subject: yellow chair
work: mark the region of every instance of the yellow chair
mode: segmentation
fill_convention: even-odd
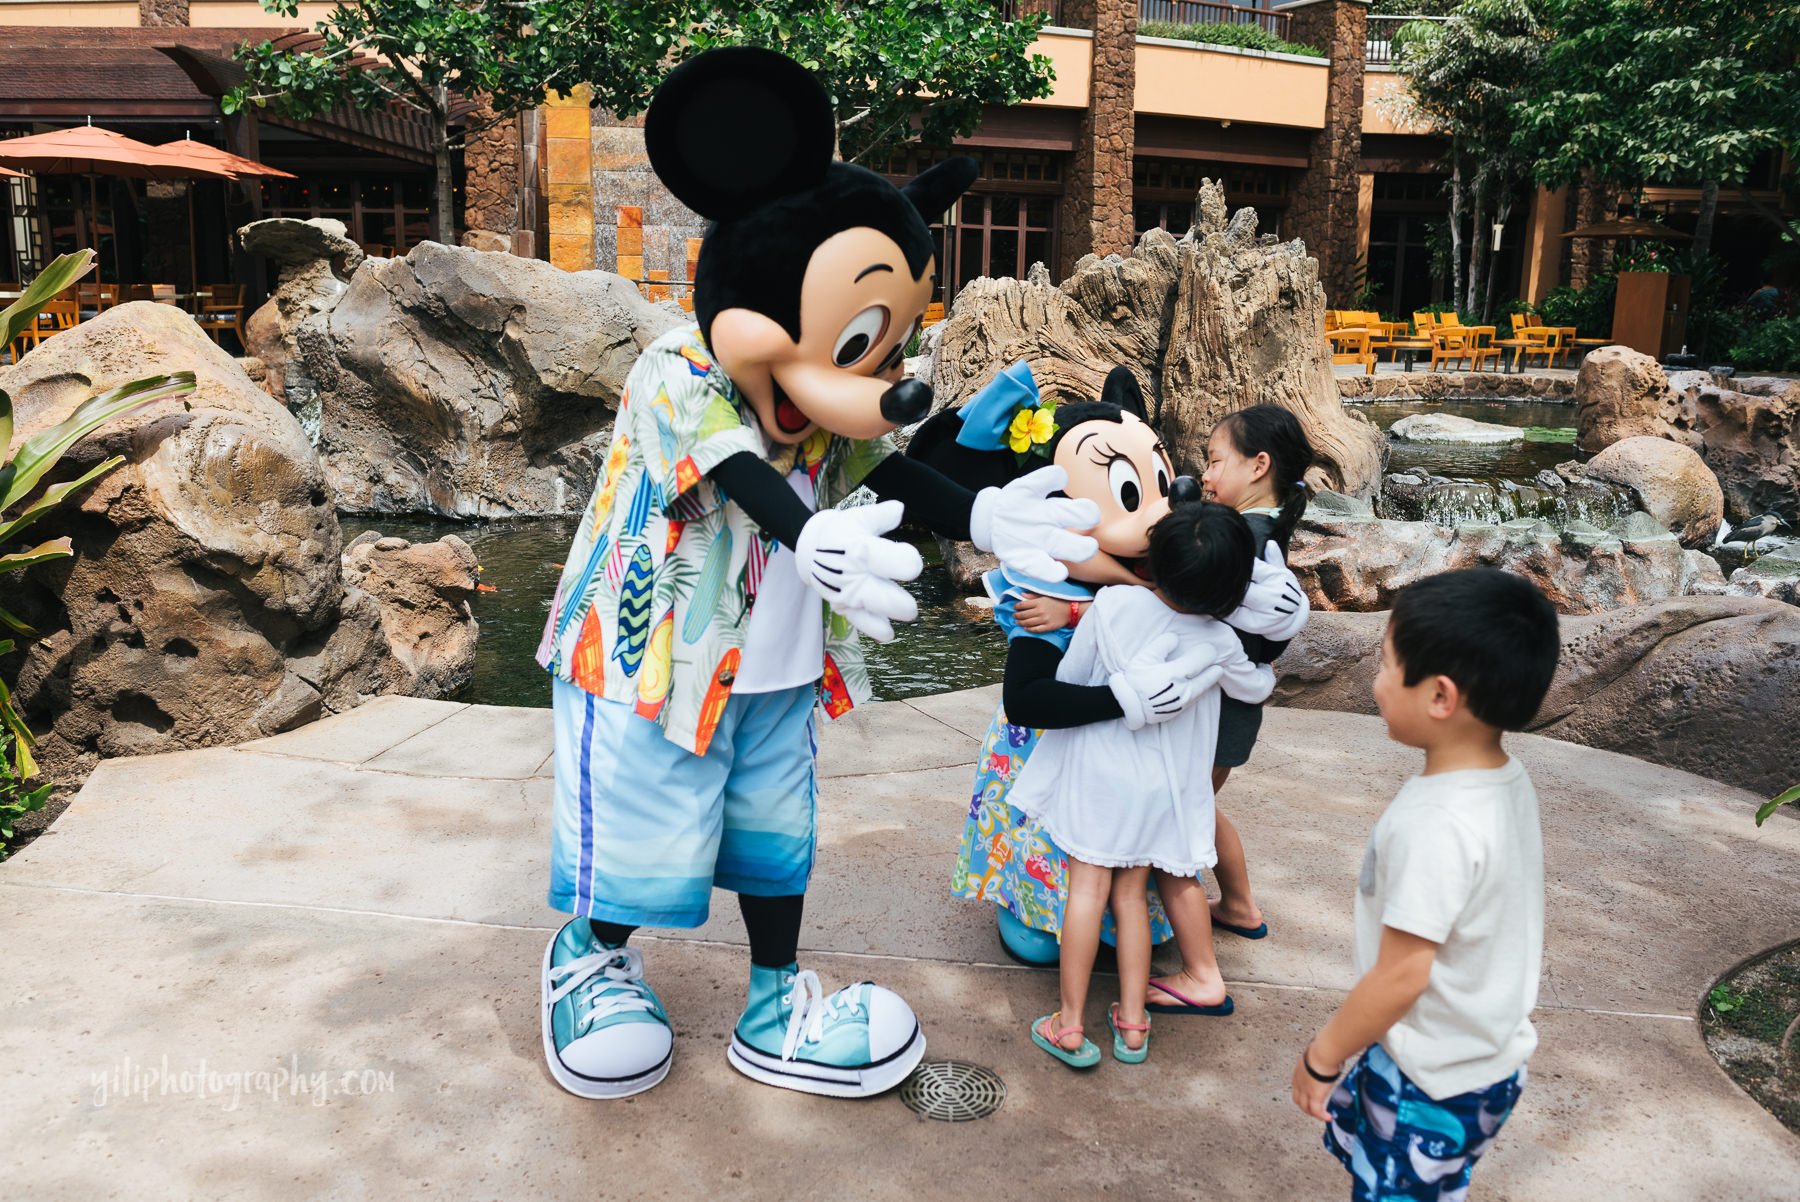
[[[202,288],[199,300],[197,323],[211,335],[216,344],[219,340],[219,331],[229,329],[235,332],[241,349],[244,345],[244,287],[240,285],[214,284]]]
[[[1333,346],[1332,364],[1361,364],[1365,366],[1365,374],[1374,375],[1376,358],[1371,345],[1371,332],[1366,328],[1330,330],[1327,335]]]
[[[80,307],[72,288],[65,290],[54,299],[44,303],[34,322],[21,329],[11,345],[15,364],[29,349],[34,349],[43,340],[61,331],[72,328],[80,322]]]
[[[1432,331],[1431,371],[1437,371],[1442,362],[1470,363],[1473,370],[1480,371],[1484,362],[1491,357],[1498,357],[1501,352],[1497,348],[1480,345],[1479,336],[1474,330],[1458,327],[1440,327]]]

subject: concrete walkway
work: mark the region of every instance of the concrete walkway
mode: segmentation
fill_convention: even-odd
[[[642,941],[677,1030],[676,1065],[662,1087],[624,1103],[581,1102],[553,1086],[541,1062],[537,1012],[540,952],[559,917],[546,908],[549,714],[385,697],[353,713],[255,744],[105,763],[56,826],[0,869],[0,1183],[15,1198],[1086,1198],[1341,1199],[1347,1179],[1287,1097],[1296,1049],[1349,987],[1350,898],[1368,827],[1416,761],[1368,717],[1272,709],[1256,757],[1221,797],[1245,835],[1272,935],[1258,944],[1222,937],[1219,955],[1239,1007],[1229,1020],[1159,1018],[1149,1063],[1072,1074],[1029,1044],[1027,1022],[1054,1007],[1055,977],[1002,959],[991,907],[954,900],[945,888],[993,689],[865,708],[822,732],[821,849],[802,954],[829,988],[867,976],[902,991],[926,1023],[928,1055],[991,1065],[1010,1090],[998,1116],[965,1125],[921,1120],[892,1095],[851,1103],[776,1091],[738,1078],[723,1056],[747,973],[735,905],[721,894],[707,928]],[[1550,905],[1539,1048],[1521,1109],[1477,1175],[1477,1199],[1791,1199],[1800,1191],[1800,1143],[1726,1079],[1704,1049],[1694,1019],[1706,988],[1742,957],[1800,935],[1800,823],[1783,814],[1757,830],[1750,795],[1679,772],[1545,738],[1514,738],[1544,803]],[[228,1072],[302,1074],[234,1097]]]

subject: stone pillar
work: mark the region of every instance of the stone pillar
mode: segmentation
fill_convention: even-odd
[[[1058,277],[1067,277],[1083,254],[1129,254],[1135,243],[1132,203],[1132,161],[1134,148],[1135,64],[1138,0],[1064,0],[1063,21],[1068,26],[1093,30],[1093,52],[1088,106],[1082,116],[1059,210],[1060,242]]]
[[[189,0],[138,0],[139,27],[185,27],[190,25]]]
[[[595,268],[591,127],[588,86],[582,83],[567,95],[550,94],[543,109],[547,136],[545,174],[549,208],[548,251],[549,262],[568,271],[589,270]]]
[[[1349,307],[1354,294],[1356,248],[1359,238],[1358,202],[1367,25],[1367,0],[1293,0],[1275,9],[1292,15],[1287,40],[1322,48],[1330,60],[1324,127],[1312,136],[1308,168],[1299,174],[1283,224],[1284,235],[1299,236],[1320,266],[1320,277],[1330,307]]]
[[[662,278],[676,283],[669,295],[680,301],[690,295],[681,282],[688,280],[689,242],[703,237],[706,222],[675,199],[652,170],[645,148],[642,116],[620,119],[597,109],[592,132],[595,246],[596,266],[640,282]],[[646,285],[645,295],[659,296],[661,292]]]
[[[501,121],[468,139],[464,150],[465,180],[464,209],[460,219],[464,227],[463,244],[480,249],[514,251],[521,224],[521,170],[522,150],[518,117]],[[495,115],[485,103],[468,119],[478,122],[492,121]]]
[[[1593,276],[1603,274],[1610,262],[1614,243],[1609,239],[1581,237],[1570,239],[1570,287],[1585,290]],[[1611,218],[1612,191],[1594,172],[1586,171],[1577,186],[1575,219],[1576,229]]]

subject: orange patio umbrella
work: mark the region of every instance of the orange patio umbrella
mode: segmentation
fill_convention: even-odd
[[[167,155],[152,145],[91,125],[10,139],[0,139],[0,166],[41,174],[77,174],[89,177],[90,227],[97,231],[97,199],[93,179],[100,175],[157,180],[196,178],[232,178],[231,174]]]
[[[298,178],[291,173],[267,166],[250,159],[192,140],[190,137],[157,145],[155,149],[168,157],[211,172],[221,173],[235,179],[256,176]],[[188,192],[188,217],[190,240],[190,281],[195,291],[199,291],[195,249],[193,195],[191,188]]]

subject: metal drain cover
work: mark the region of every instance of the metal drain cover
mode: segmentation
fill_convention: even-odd
[[[998,1075],[984,1066],[951,1060],[922,1063],[899,1087],[899,1096],[906,1106],[922,1116],[943,1121],[966,1121],[988,1117],[1000,1110],[1006,1095],[1006,1087]]]

